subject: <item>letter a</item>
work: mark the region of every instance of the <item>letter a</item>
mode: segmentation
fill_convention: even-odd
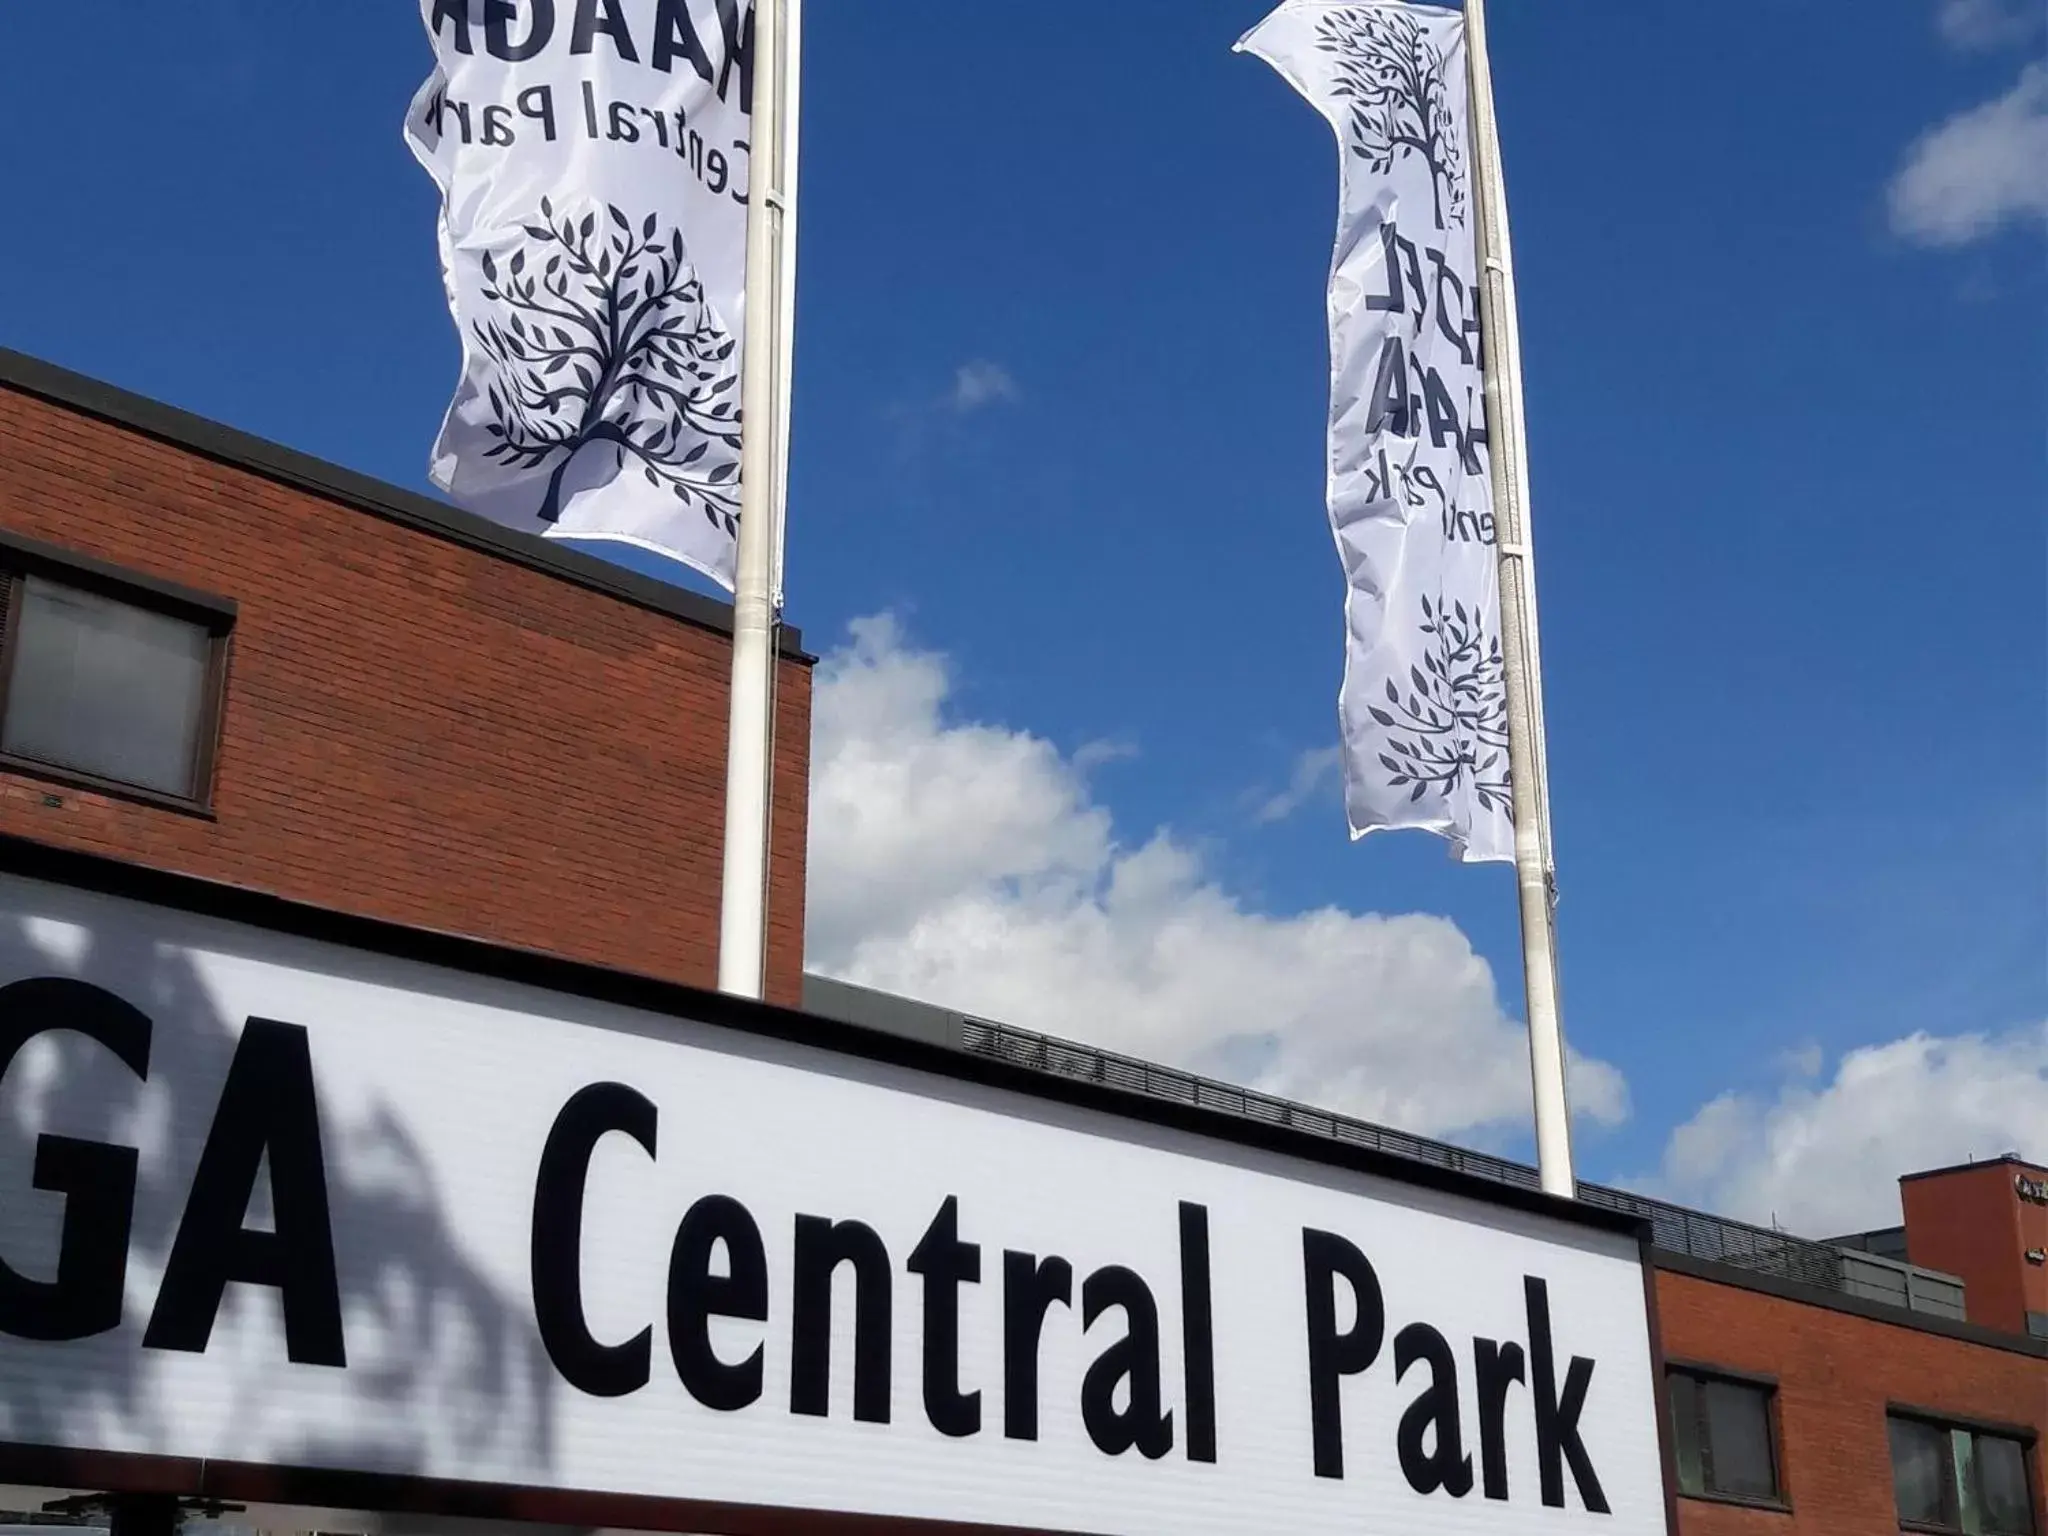
[[[346,1365],[331,1223],[307,1033],[305,1028],[251,1017],[244,1028],[203,1150],[143,1341],[147,1348],[204,1353],[226,1288],[232,1281],[279,1290],[289,1359],[296,1364]],[[268,1159],[275,1230],[251,1230],[244,1225],[258,1171]]]

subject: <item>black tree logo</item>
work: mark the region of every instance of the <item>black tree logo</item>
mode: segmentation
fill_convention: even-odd
[[[1333,12],[1320,19],[1317,29],[1318,45],[1336,58],[1335,94],[1351,102],[1352,147],[1377,173],[1388,173],[1397,159],[1419,154],[1431,170],[1436,228],[1463,223],[1465,195],[1463,158],[1443,50],[1432,41],[1423,25],[1401,8],[1375,7]]]
[[[530,242],[502,266],[488,253],[482,258],[483,296],[496,309],[472,328],[478,343],[498,368],[486,394],[492,411],[486,457],[517,470],[553,466],[538,515],[545,522],[559,520],[566,471],[586,448],[610,452],[621,469],[636,460],[650,485],[665,488],[729,535],[737,532],[741,418],[734,340],[706,301],[703,281],[687,257],[680,228],[664,233],[652,213],[637,226],[619,207],[559,216],[550,200],[542,199],[539,222],[523,226]]]
[[[1424,596],[1420,632],[1430,639],[1420,667],[1409,667],[1410,688],[1405,694],[1395,679],[1386,681],[1387,708],[1368,705],[1371,716],[1390,733],[1379,760],[1396,788],[1409,787],[1411,803],[1433,790],[1447,796],[1468,785],[1483,810],[1506,812],[1511,805],[1507,753],[1506,693],[1500,639],[1484,633],[1480,613],[1459,602],[1433,604]]]

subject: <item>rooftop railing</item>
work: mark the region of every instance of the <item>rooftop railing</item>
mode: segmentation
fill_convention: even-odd
[[[1048,1073],[1085,1080],[1278,1125],[1510,1185],[1540,1188],[1536,1169],[1511,1160],[1381,1126],[1162,1065],[996,1023],[962,1017],[962,1042],[967,1050]],[[1654,1245],[1666,1251],[1934,1315],[1962,1319],[1963,1287],[1954,1277],[1687,1208],[1633,1192],[1580,1181],[1580,1200],[1648,1221]]]

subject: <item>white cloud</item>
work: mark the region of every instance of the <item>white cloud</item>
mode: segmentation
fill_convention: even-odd
[[[2027,42],[2039,27],[2043,16],[2037,0],[1940,0],[1937,11],[1937,27],[1945,43],[1961,51],[1985,51]]]
[[[948,402],[954,411],[965,414],[993,404],[1014,401],[1019,397],[1019,389],[1012,375],[999,364],[984,360],[974,360],[958,366]]]
[[[1897,234],[1919,243],[1947,247],[1964,245],[2010,222],[2031,222],[2048,217],[2048,63],[2036,62],[2025,66],[2017,84],[2007,94],[1957,115],[1929,131],[1909,151],[1889,190],[1890,221]]]
[[[815,708],[807,962],[836,977],[1215,1075],[1423,1133],[1499,1135],[1528,1123],[1529,1093],[1525,1031],[1502,1012],[1490,968],[1449,920],[1427,915],[1378,916],[1329,908],[1293,914],[1260,913],[1224,887],[1187,845],[1163,829],[1136,846],[1123,843],[1076,759],[1026,731],[953,719],[945,658],[912,648],[889,617],[865,619],[819,669]],[[1624,1081],[1608,1063],[1574,1061],[1574,1108],[1597,1121],[1616,1122],[1628,1112]]]
[[[1789,1082],[1774,1097],[1723,1093],[1672,1133],[1660,1175],[1641,1184],[1665,1197],[1756,1222],[1776,1221],[1800,1235],[1821,1238],[1900,1222],[1896,1180],[1902,1174],[2015,1150],[2039,1158],[2048,1148],[2048,1023],[1999,1035],[1936,1036],[1923,1033],[1851,1051],[1840,1060],[1832,1080],[1817,1087]]]
[[[1297,759],[1287,788],[1265,800],[1257,809],[1254,819],[1261,824],[1268,824],[1286,819],[1319,794],[1325,785],[1335,781],[1341,768],[1341,748],[1333,746],[1306,750]]]

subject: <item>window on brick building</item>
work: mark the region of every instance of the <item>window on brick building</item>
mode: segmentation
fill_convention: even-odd
[[[1888,1420],[1896,1505],[1902,1529],[1950,1533],[1962,1536],[2035,1536],[2027,1463],[2027,1444],[2021,1438],[1896,1412]]]
[[[1691,1496],[1783,1505],[1784,1499],[1780,1475],[1775,1416],[1775,1387],[1766,1379],[1723,1374],[1692,1366],[1674,1366],[1667,1371],[1667,1393],[1680,1492]]]
[[[4,629],[0,629],[0,757],[12,766],[201,807],[210,800],[212,763],[217,735],[232,606],[8,536],[0,542],[0,581],[4,581]]]

